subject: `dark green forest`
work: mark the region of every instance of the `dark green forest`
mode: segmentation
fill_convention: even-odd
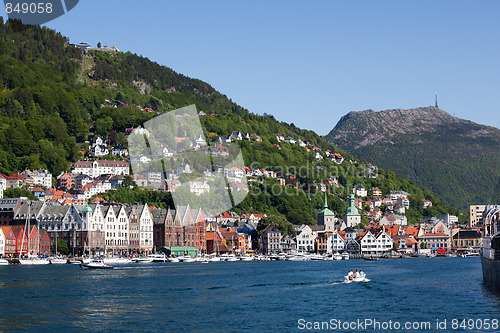
[[[411,194],[412,205],[407,214],[410,222],[417,222],[419,217],[437,215],[444,212],[459,215],[459,211],[442,203],[435,195],[392,173],[379,170],[378,178],[368,178],[364,163],[331,144],[312,131],[301,129],[292,124],[277,121],[272,115],[256,115],[236,104],[205,82],[190,78],[135,54],[89,50],[86,54],[69,43],[68,39],[52,30],[37,26],[19,27],[20,23],[0,20],[0,172],[6,174],[19,172],[25,169],[46,168],[55,175],[70,168],[71,164],[85,156],[86,142],[94,135],[105,137],[111,145],[120,144],[127,145],[124,129],[138,126],[156,115],[193,104],[208,115],[200,117],[207,138],[213,139],[239,131],[255,134],[262,138],[262,143],[254,139],[239,142],[247,166],[276,170],[282,178],[292,173],[297,179],[283,188],[273,179],[261,179],[250,186],[251,194],[235,210],[281,215],[294,223],[315,223],[317,211],[323,206],[323,196],[315,186],[332,176],[338,180],[339,186],[328,186],[328,204],[341,217],[347,207],[346,198],[353,185],[362,184],[369,188],[375,185],[385,192],[392,190],[404,190]],[[155,193],[141,189],[122,189],[105,194],[107,200],[121,202],[145,202],[164,207],[172,204],[169,193]],[[317,163],[313,153],[295,144],[281,143],[281,150],[272,144],[277,144],[276,133],[307,141],[318,147],[342,154],[346,161],[339,165],[325,158]],[[424,210],[420,203],[423,198],[433,200],[434,208]],[[156,113],[143,111],[131,105],[152,108]],[[122,102],[121,107],[110,107]]]

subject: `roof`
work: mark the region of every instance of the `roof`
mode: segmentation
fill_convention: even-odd
[[[419,231],[419,227],[408,227],[406,230],[406,232],[408,235],[417,236]]]
[[[461,230],[460,231],[456,233],[453,237],[453,239],[475,239],[480,238],[482,237],[478,230]]]
[[[7,177],[7,180],[22,180],[22,178],[19,174],[15,173]]]
[[[273,228],[274,230],[275,228],[277,232],[280,232],[279,229],[274,226],[274,225],[271,224],[269,225],[263,230],[263,234],[267,232],[274,232]]]
[[[351,194],[350,198],[349,199],[349,206],[347,210],[345,215],[348,216],[358,216],[360,215],[358,210],[357,209],[354,205],[355,199],[354,200],[354,195]]]
[[[443,233],[426,233],[421,236],[423,237],[438,237],[436,236],[443,237],[449,237],[445,234]]]
[[[310,227],[312,231],[321,231],[325,230],[325,225],[309,225],[309,227]]]
[[[318,216],[333,216],[335,215],[333,211],[332,211],[328,208],[327,199],[327,194],[325,190],[324,197],[324,202],[323,211],[322,209],[319,213],[318,211]]]
[[[393,236],[397,235],[399,233],[400,227],[399,225],[387,225],[389,226],[384,226],[383,228],[388,235],[392,237]]]
[[[409,245],[413,245],[418,244],[418,241],[415,239],[411,237],[407,238],[406,237],[406,242],[407,246]]]
[[[327,208],[324,209],[319,212],[318,211],[318,216],[333,216],[335,215],[334,212]]]

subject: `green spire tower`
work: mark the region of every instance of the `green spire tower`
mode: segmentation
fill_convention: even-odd
[[[319,211],[317,217],[317,224],[320,225],[333,225],[335,221],[335,213],[328,208],[327,198],[327,194],[325,190],[324,199],[324,203],[323,210]],[[330,227],[326,229],[330,230]]]

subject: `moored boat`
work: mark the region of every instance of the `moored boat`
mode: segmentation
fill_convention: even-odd
[[[342,260],[349,260],[349,254],[345,252],[340,256],[342,256]]]
[[[102,260],[98,259],[94,259],[88,263],[82,263],[81,262],[80,267],[84,268],[93,269],[113,269],[113,266],[111,266],[107,264]]]
[[[294,253],[296,254],[292,254],[288,256],[287,256],[286,260],[293,261],[307,261],[311,259],[310,257],[312,256],[308,255],[304,254],[306,253]]]
[[[129,259],[124,257],[107,257],[109,258],[104,258],[103,261],[104,263],[109,265],[112,264],[127,264],[133,262]]]
[[[54,265],[58,265],[67,264],[67,260],[62,258],[52,258],[51,260],[50,258],[50,263]]]
[[[5,259],[0,259],[0,266],[4,266],[9,265],[9,261],[8,261]]]
[[[333,259],[336,260],[342,260],[342,255],[339,253],[337,252],[333,254]]]
[[[184,255],[184,256],[179,257],[179,261],[183,262],[184,263],[190,263],[195,261],[194,258],[193,258],[188,255]]]
[[[153,261],[153,258],[148,256],[149,257],[136,257],[132,259],[132,262],[137,263],[149,263]]]
[[[147,257],[152,259],[152,262],[165,262],[170,261],[164,253],[160,253],[162,254],[155,254],[147,255],[149,256]]]
[[[35,258],[37,259],[33,259],[33,265],[45,265],[50,264],[49,260],[47,259],[39,258]]]

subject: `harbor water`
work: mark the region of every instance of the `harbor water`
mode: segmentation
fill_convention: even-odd
[[[95,332],[108,331],[119,332],[142,331],[183,332],[261,332],[306,331],[322,323],[324,331],[360,332],[406,331],[447,332],[498,332],[500,328],[481,329],[452,326],[453,320],[473,320],[477,325],[500,320],[500,296],[482,283],[480,258],[447,258],[417,258],[371,261],[356,260],[336,261],[273,261],[190,263],[127,264],[111,270],[86,270],[74,265],[19,266],[21,265],[0,266],[0,331],[75,331]],[[412,323],[413,329],[390,329],[386,326],[373,327],[359,326],[343,329],[340,323],[353,323],[372,319],[382,325]],[[369,282],[343,283],[343,277],[348,271],[357,268],[366,272]],[[418,329],[418,324],[428,322],[432,325],[429,329]]]

